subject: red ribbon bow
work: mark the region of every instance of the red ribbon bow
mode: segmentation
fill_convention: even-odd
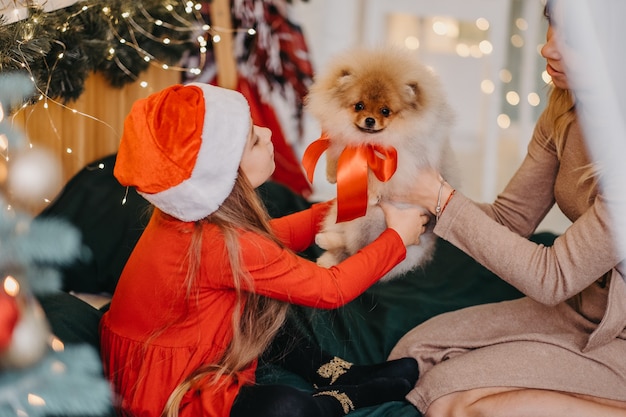
[[[397,152],[395,148],[374,144],[366,144],[355,146],[347,146],[342,152],[338,160],[337,173],[337,222],[349,221],[365,215],[367,208],[367,202],[368,168],[372,171],[380,181],[385,182],[391,178],[397,169]],[[308,146],[303,155],[303,166],[307,174],[308,179],[312,184],[315,166],[322,153],[327,150],[330,145],[329,137],[323,136]]]

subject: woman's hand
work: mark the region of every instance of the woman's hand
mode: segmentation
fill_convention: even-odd
[[[413,187],[403,194],[390,196],[393,201],[404,202],[424,207],[431,213],[436,215],[438,203],[440,208],[449,198],[454,189],[444,180],[439,172],[433,168],[425,168],[420,171],[416,182]]]
[[[395,230],[400,236],[405,246],[415,245],[419,244],[420,235],[426,231],[426,226],[431,217],[425,212],[423,208],[416,206],[399,207],[389,202],[380,202],[379,204],[384,213],[387,227]]]

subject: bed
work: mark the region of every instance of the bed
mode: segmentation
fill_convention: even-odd
[[[477,304],[513,299],[522,296],[518,291],[495,276],[452,245],[440,239],[433,261],[428,265],[389,282],[376,284],[352,302],[337,310],[323,310],[295,307],[291,311],[292,317],[308,337],[327,351],[353,362],[363,364],[383,361],[401,336],[416,325],[438,314]],[[125,262],[148,220],[148,203],[132,189],[123,188],[113,177],[114,154],[88,165],[70,180],[59,195],[39,216],[50,216],[66,219],[82,232],[88,257],[63,268],[64,284],[61,292],[38,297],[54,332],[64,343],[88,343],[98,348],[98,322],[107,305],[98,308],[71,294],[76,293],[100,296],[112,293]],[[272,216],[279,216],[303,209],[310,205],[306,200],[280,184],[269,182],[258,189]],[[419,417],[420,413],[410,404],[403,402],[392,402],[377,406],[361,409],[349,414],[355,417]],[[297,376],[275,365],[265,364],[258,369],[258,383],[285,383],[307,389],[312,387]],[[550,233],[540,233],[532,236],[533,240],[550,245],[556,236]],[[300,255],[313,259],[319,252],[319,248],[311,247]]]

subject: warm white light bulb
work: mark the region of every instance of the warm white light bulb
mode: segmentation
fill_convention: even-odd
[[[500,128],[505,129],[509,128],[511,123],[510,117],[508,115],[504,114],[500,114],[497,118],[497,123]]]

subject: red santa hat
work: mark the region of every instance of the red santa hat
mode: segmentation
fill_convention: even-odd
[[[249,106],[243,95],[238,92],[206,84],[193,83],[186,85],[174,85],[134,103],[124,123],[124,129],[114,168],[114,175],[122,185],[135,187],[137,192],[162,211],[184,221],[197,221],[216,211],[233,189],[244,148],[249,136],[252,125]]]

